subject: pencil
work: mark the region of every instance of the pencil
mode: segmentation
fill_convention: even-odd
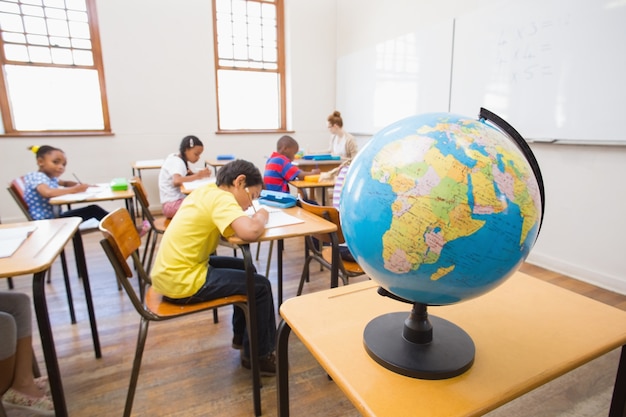
[[[75,178],[78,183],[78,184],[82,184],[82,183],[75,173],[72,173],[73,177]]]
[[[250,194],[247,188],[246,187],[246,192],[248,196],[254,212],[255,213],[257,212]]]

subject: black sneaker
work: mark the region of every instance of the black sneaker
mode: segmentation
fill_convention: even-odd
[[[243,335],[234,335],[232,341],[232,348],[236,350],[242,350],[243,348]]]
[[[272,353],[265,357],[259,358],[260,376],[276,376],[276,356]],[[241,358],[241,365],[247,369],[251,369],[251,363],[249,358],[246,358],[242,353]]]

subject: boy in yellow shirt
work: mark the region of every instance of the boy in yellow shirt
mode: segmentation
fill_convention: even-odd
[[[151,274],[154,288],[171,302],[181,304],[199,302],[232,295],[246,295],[246,276],[243,259],[223,256],[211,256],[216,250],[222,236],[226,238],[235,235],[246,241],[253,241],[263,234],[269,215],[262,207],[251,218],[243,211],[251,205],[252,199],[257,198],[263,188],[263,178],[258,168],[248,161],[236,160],[225,165],[218,171],[215,184],[208,184],[197,189],[186,198],[166,230],[161,242]],[[276,333],[275,313],[271,285],[266,277],[255,273],[255,294],[256,298],[260,365],[262,375],[275,375],[275,358],[274,353]],[[243,348],[241,360],[242,365],[250,370],[250,355],[244,312],[236,306],[233,313],[233,348]]]

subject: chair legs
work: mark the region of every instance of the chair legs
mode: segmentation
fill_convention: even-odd
[[[156,246],[157,245],[158,233],[155,232],[152,237],[152,239],[150,251],[148,260],[146,266],[145,264],[146,273],[149,274],[150,272],[151,266],[153,259]]]
[[[142,360],[143,353],[147,336],[149,325],[149,321],[142,318],[140,323],[136,349],[127,396],[123,417],[130,417],[137,383]]]
[[[146,237],[144,252],[142,257],[141,262],[148,275],[149,275],[157,243],[159,233],[152,229],[150,229]]]

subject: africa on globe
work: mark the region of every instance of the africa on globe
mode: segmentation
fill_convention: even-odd
[[[360,265],[370,277],[391,293],[410,301],[431,305],[447,305],[476,297],[496,287],[512,274],[526,258],[536,240],[541,222],[543,203],[537,176],[523,150],[509,135],[485,121],[448,113],[429,113],[406,118],[390,125],[374,135],[351,163],[340,200],[342,227],[348,246]]]

